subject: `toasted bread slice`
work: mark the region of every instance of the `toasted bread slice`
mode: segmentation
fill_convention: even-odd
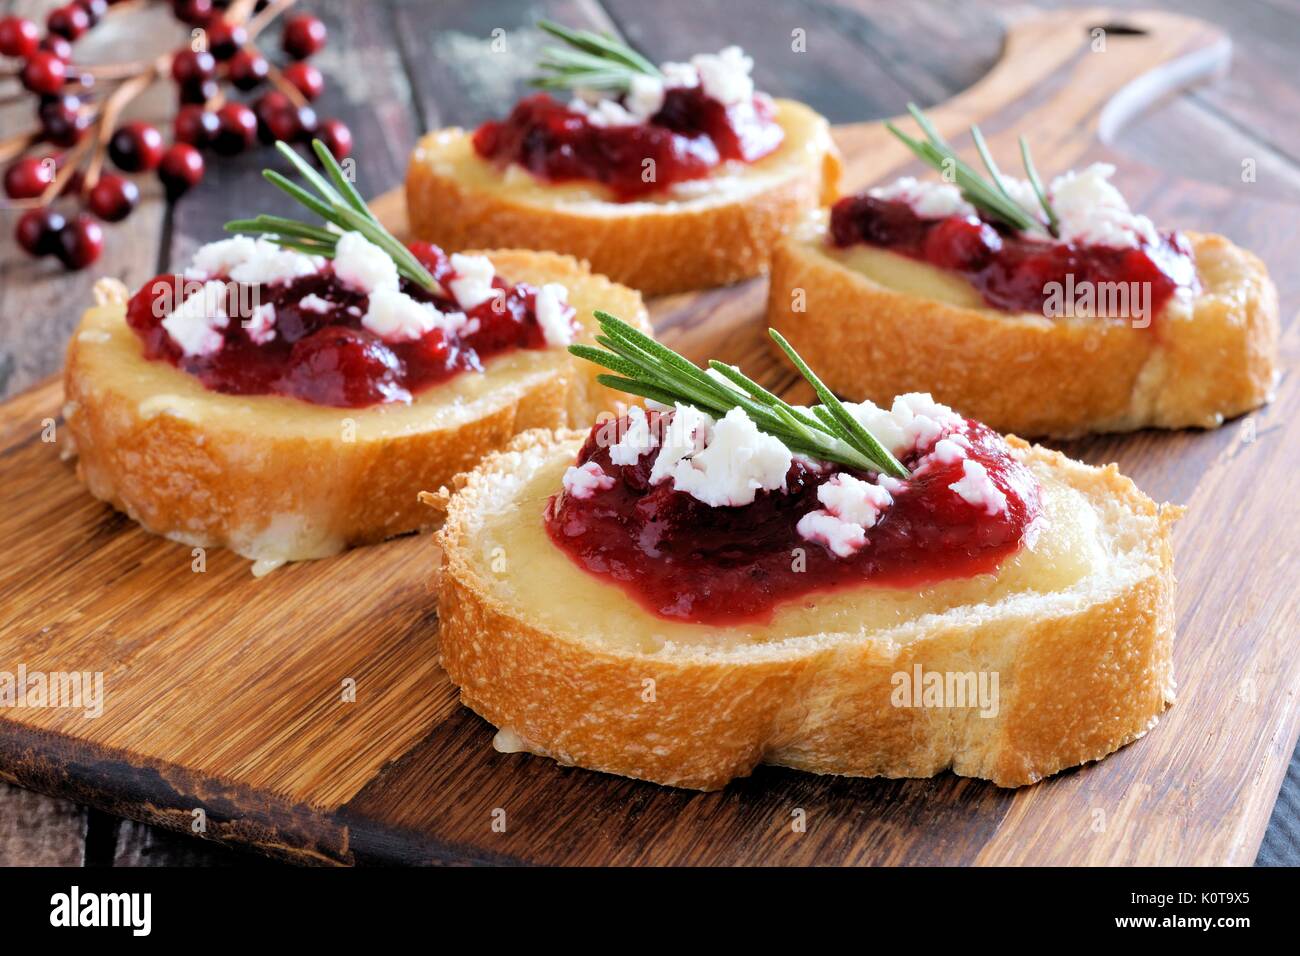
[[[207,390],[197,379],[165,363],[144,359],[138,338],[125,322],[126,289],[109,283],[99,305],[87,311],[69,344],[64,381],[66,425],[78,458],[78,473],[90,490],[155,533],[194,545],[225,546],[257,562],[256,572],[286,561],[317,558],[429,525],[430,514],[416,501],[419,490],[445,482],[524,429],[589,421],[598,409],[610,407],[614,396],[594,381],[594,366],[576,361],[564,349],[518,350],[490,359],[483,373],[467,372],[418,393],[412,402],[356,409],[319,406],[287,397],[227,395]],[[563,282],[583,328],[577,339],[591,341],[594,308],[616,308],[650,331],[640,294],[610,282],[570,257],[527,251],[487,252],[500,274],[514,282]]]
[[[1145,427],[1212,427],[1269,401],[1275,384],[1278,341],[1278,294],[1261,260],[1220,236],[1189,233],[1202,289],[1193,297],[1174,297],[1146,328],[1136,328],[1128,319],[1056,318],[991,310],[962,278],[894,253],[860,244],[841,251],[828,245],[820,228],[781,244],[773,255],[768,322],[784,334],[834,391],[855,400],[883,400],[906,391],[929,391],[938,400],[997,429],[1028,435],[1076,436],[1083,433],[1127,431]]]
[[[417,145],[408,168],[406,194],[412,233],[451,251],[467,247],[518,246],[564,252],[589,261],[594,270],[650,295],[723,285],[766,272],[773,245],[813,208],[835,199],[840,163],[825,119],[802,104],[779,99],[777,117],[787,136],[779,150],[750,165],[729,164],[710,178],[677,185],[652,200],[619,203],[602,184],[548,184],[513,166],[501,171],[477,155],[468,132],[453,127],[428,134]]]
[[[1013,788],[1107,754],[1145,734],[1172,700],[1173,574],[1169,531],[1181,508],[1156,505],[1112,466],[1097,469],[1010,437],[1008,442],[1041,482],[1046,520],[1038,538],[992,573],[915,590],[868,587],[807,596],[778,608],[769,624],[717,627],[677,623],[652,616],[617,587],[582,570],[554,546],[543,527],[543,510],[581,446],[585,433],[530,431],[431,500],[447,510],[440,533],[439,613],[441,661],[468,706],[499,727],[498,749],[528,749],[566,763],[682,787],[714,790],[762,763],[851,776],[926,777],[948,769]],[[997,676],[996,693],[983,709],[897,706],[896,689],[921,668],[925,674]]]

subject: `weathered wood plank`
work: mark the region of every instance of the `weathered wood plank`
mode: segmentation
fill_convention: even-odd
[[[86,825],[86,810],[69,801],[52,798],[0,782],[0,866],[82,866]]]

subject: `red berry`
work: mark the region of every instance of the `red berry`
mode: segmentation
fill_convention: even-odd
[[[314,54],[324,47],[327,36],[326,26],[318,18],[310,14],[302,13],[289,17],[285,23],[282,38],[282,48],[291,58],[302,60]]]
[[[40,208],[27,211],[20,217],[15,232],[16,242],[29,254],[37,257],[53,254],[58,248],[60,232],[66,224],[65,218],[58,212],[48,208]]]
[[[57,256],[67,269],[74,270],[84,268],[98,259],[103,249],[103,228],[91,217],[83,213],[64,225],[58,235]]]
[[[246,29],[242,25],[229,23],[222,19],[215,19],[207,25],[208,46],[213,56],[219,61],[225,61],[231,59],[248,42]]]
[[[291,394],[317,404],[354,407],[374,404],[392,396],[393,392],[401,390],[402,360],[381,340],[370,332],[342,326],[327,326],[293,343],[285,380]]]
[[[109,154],[115,164],[125,172],[137,172],[154,169],[160,161],[163,149],[163,141],[160,132],[154,127],[146,123],[136,121],[124,125],[115,131],[109,142]]]
[[[16,16],[0,17],[0,55],[25,59],[38,50],[40,39],[39,29],[32,21]]]
[[[219,129],[219,122],[215,113],[205,110],[201,105],[187,104],[179,107],[174,120],[174,138],[177,142],[192,145],[200,148],[208,145]]]
[[[69,4],[51,11],[47,19],[47,28],[49,32],[63,37],[71,41],[78,39],[90,26],[90,20],[86,10],[75,4]]]
[[[68,148],[78,143],[89,127],[89,117],[82,114],[82,102],[76,95],[65,94],[42,100],[38,109],[38,118],[41,125],[43,138],[47,141],[59,147]]]
[[[85,11],[88,17],[90,27],[95,27],[107,12],[109,4],[107,0],[74,0],[75,5],[78,6]]]
[[[289,114],[292,119],[292,139],[296,141],[310,141],[318,133],[319,123],[315,110],[310,105],[295,108],[291,107]]]
[[[217,112],[219,127],[217,134],[212,138],[212,147],[219,154],[225,156],[234,155],[252,147],[256,141],[258,129],[258,122],[253,110],[243,103],[234,102],[225,104]]]
[[[197,51],[187,47],[176,52],[173,57],[171,71],[173,79],[177,84],[196,84],[214,77],[216,73],[216,61],[212,54],[206,51]]]
[[[295,126],[291,101],[281,92],[273,90],[265,93],[254,101],[253,107],[259,126],[259,137],[265,143],[272,143],[277,140],[292,141]]]
[[[266,80],[269,72],[269,66],[267,60],[254,50],[245,50],[241,49],[230,58],[228,66],[228,76],[232,84],[237,88],[244,91],[252,90]]]
[[[941,268],[956,270],[976,270],[985,265],[994,252],[1001,248],[1001,239],[992,227],[972,217],[951,216],[935,225],[925,239],[925,254],[927,260]]]
[[[213,14],[213,0],[173,0],[172,7],[174,16],[190,26],[203,26]]]
[[[56,34],[47,34],[40,42],[38,50],[54,53],[56,57],[66,63],[72,59],[72,47],[69,41],[65,38]]]
[[[9,166],[4,175],[4,189],[7,196],[15,200],[33,199],[40,196],[54,182],[56,175],[56,165],[52,158],[25,157],[19,159]]]
[[[319,69],[310,63],[303,61],[299,61],[286,66],[283,72],[284,78],[302,93],[307,100],[314,100],[323,92],[324,84],[324,78]]]
[[[65,62],[53,53],[46,51],[36,51],[27,61],[22,71],[21,77],[24,87],[33,92],[52,96],[60,92],[65,82],[67,71]]]
[[[107,222],[117,222],[126,218],[139,202],[139,190],[135,183],[128,179],[111,174],[103,174],[89,193],[88,206],[95,215]]]
[[[316,135],[336,159],[344,159],[351,154],[353,146],[353,139],[350,130],[343,122],[336,118],[330,118],[321,122]]]
[[[205,170],[205,163],[199,151],[191,145],[184,143],[176,143],[167,150],[158,169],[158,174],[169,199],[175,199],[200,182]]]

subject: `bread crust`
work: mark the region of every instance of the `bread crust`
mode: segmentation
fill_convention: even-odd
[[[565,202],[559,196],[538,198],[535,183],[524,189],[511,187],[500,174],[473,152],[468,132],[453,128],[431,132],[418,143],[409,164],[406,185],[407,206],[412,234],[451,250],[477,246],[520,246],[561,251],[590,261],[594,270],[649,295],[720,286],[767,272],[772,247],[818,204],[832,202],[836,194],[841,165],[826,120],[799,103],[778,100],[783,127],[800,130],[795,142],[788,143],[776,154],[753,165],[772,181],[758,190],[737,190],[735,196],[709,196],[672,203]]]
[[[64,377],[66,430],[80,477],[90,491],[153,532],[198,546],[224,546],[260,563],[255,572],[289,560],[313,559],[431,525],[432,514],[417,502],[419,489],[447,481],[522,430],[590,420],[597,412],[612,408],[618,395],[595,383],[592,368],[559,349],[513,354],[491,361],[480,381],[461,376],[419,394],[410,407],[332,408],[275,396],[230,396],[206,390],[195,378],[164,363],[144,360],[137,337],[124,323],[126,291],[119,283],[106,302],[87,312],[69,344]],[[640,294],[598,276],[572,257],[528,251],[487,251],[500,273],[513,281],[565,283],[584,329],[576,338],[590,342],[594,336],[593,308],[609,308],[651,332]]]
[[[1009,438],[1016,455],[1035,471],[1050,472],[1087,496],[1121,546],[1141,550],[1130,581],[1082,581],[1077,595],[1041,607],[1020,601],[1014,609],[967,608],[911,623],[912,631],[865,636],[813,634],[755,654],[739,649],[673,654],[614,651],[539,627],[526,610],[499,598],[474,537],[475,515],[503,505],[501,485],[545,460],[577,454],[583,433],[531,431],[518,437],[506,451],[492,454],[439,499],[448,516],[438,536],[441,663],[460,690],[463,703],[511,735],[517,746],[585,767],[685,788],[713,790],[765,763],[849,776],[928,777],[947,769],[1008,787],[1030,784],[1066,768],[1103,757],[1146,733],[1173,698],[1172,648],[1174,582],[1170,530],[1182,508],[1156,505],[1113,467],[1091,468],[1052,451]],[[974,667],[998,669],[1002,691],[998,715],[985,719],[967,711],[892,706],[893,677],[918,665],[928,672],[968,672]],[[638,691],[652,678],[656,700],[645,705]],[[611,599],[626,599],[611,585]]]
[[[1027,435],[1071,437],[1090,432],[1123,432],[1145,427],[1215,427],[1270,400],[1275,385],[1279,328],[1277,291],[1260,259],[1219,235],[1188,233],[1203,288],[1191,303],[1173,301],[1144,329],[1133,328],[1128,320],[1054,319],[957,306],[892,290],[825,254],[822,233],[784,242],[774,251],[767,321],[789,339],[833,391],[855,400],[886,401],[905,391],[929,391],[942,402],[997,429]],[[796,311],[796,290],[801,290],[803,311]]]

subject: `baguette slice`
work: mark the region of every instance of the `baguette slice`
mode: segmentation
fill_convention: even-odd
[[[442,665],[460,689],[462,702],[498,727],[497,749],[529,750],[570,764],[686,788],[717,789],[761,763],[850,776],[927,777],[948,769],[1009,787],[1029,784],[1068,767],[1095,760],[1146,734],[1172,699],[1173,579],[1170,530],[1181,508],[1155,505],[1113,466],[1094,468],[1013,438],[1007,440],[1042,483],[1047,521],[1034,544],[1005,561],[996,573],[912,590],[866,587],[790,601],[765,625],[706,627],[667,621],[647,613],[617,587],[580,569],[550,541],[542,524],[542,510],[581,446],[586,433],[530,431],[428,500],[445,511],[438,592]],[[926,673],[999,675],[996,713],[985,717],[973,709],[894,706],[898,675],[914,675],[918,666]]]
[[[1055,318],[990,310],[963,279],[891,252],[862,245],[839,251],[827,245],[823,228],[781,244],[774,252],[768,310],[768,323],[783,333],[834,391],[855,400],[884,400],[907,391],[929,391],[935,399],[1004,432],[1071,437],[1090,432],[1123,432],[1145,427],[1215,427],[1270,400],[1275,385],[1279,327],[1277,291],[1260,259],[1220,236],[1189,233],[1202,289],[1192,300],[1173,298],[1147,328],[1134,328],[1129,319]]]
[[[653,200],[619,203],[602,184],[548,184],[513,166],[502,172],[476,154],[469,132],[454,127],[429,133],[419,142],[409,164],[406,185],[408,213],[413,234],[453,252],[468,247],[519,246],[565,252],[590,261],[594,270],[650,295],[723,285],[766,272],[773,245],[812,209],[835,198],[840,166],[827,121],[803,104],[779,99],[777,117],[787,136],[776,152],[738,171],[731,166],[708,179],[681,184]]]
[[[255,574],[287,561],[317,558],[429,525],[429,512],[416,501],[420,488],[445,482],[524,429],[589,421],[597,409],[611,406],[614,394],[594,382],[594,366],[576,361],[564,349],[518,350],[491,359],[483,373],[466,372],[417,394],[413,402],[356,409],[319,406],[287,397],[226,395],[206,389],[197,379],[167,364],[144,359],[138,338],[125,322],[126,288],[108,281],[99,288],[100,304],[86,312],[69,345],[64,379],[66,424],[78,459],[77,472],[90,491],[154,532],[193,545],[227,547],[256,562]],[[555,254],[511,250],[487,252],[500,274],[515,282],[563,282],[583,328],[577,340],[592,340],[594,307],[619,308],[647,333],[650,329],[639,294],[591,273],[584,263]]]

